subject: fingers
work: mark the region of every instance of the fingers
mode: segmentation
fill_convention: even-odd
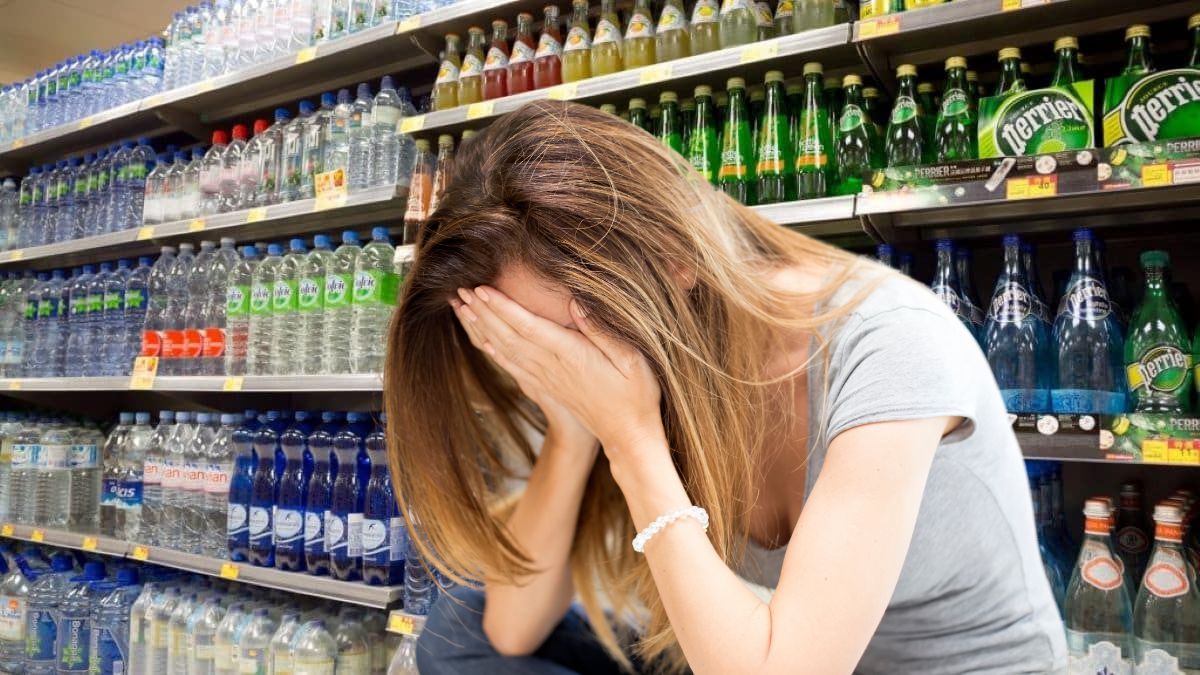
[[[600,331],[587,316],[577,299],[572,299],[570,306],[571,313],[579,332],[598,348],[619,371],[627,377],[633,376],[633,367],[644,358],[637,349]]]
[[[465,291],[466,296],[473,296],[483,302],[475,302],[472,306],[482,318],[489,313],[508,327],[511,331],[525,340],[545,349],[552,350],[562,348],[564,336],[570,335],[571,331],[529,311],[496,289],[486,286],[480,286],[472,291]],[[464,296],[464,291],[460,291],[460,297]]]
[[[451,300],[450,303],[460,324],[466,333],[471,344],[477,349],[483,352],[485,341],[476,326],[478,318],[472,311],[458,300]]]

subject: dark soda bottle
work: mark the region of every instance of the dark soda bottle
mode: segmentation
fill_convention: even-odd
[[[403,579],[406,532],[393,489],[387,456],[386,417],[381,413],[379,424],[364,441],[371,467],[370,476],[367,482],[364,507],[362,536],[363,556],[363,579],[367,584],[390,586],[402,583]]]

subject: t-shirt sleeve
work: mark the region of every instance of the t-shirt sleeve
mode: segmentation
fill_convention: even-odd
[[[963,325],[947,311],[943,314],[939,309],[902,306],[878,312],[866,317],[851,313],[833,340],[830,353],[825,438],[831,440],[844,430],[871,423],[947,416],[964,418],[964,423],[948,435],[947,440],[962,440],[972,433],[982,382],[971,382],[981,376],[980,367],[990,374],[974,339]]]

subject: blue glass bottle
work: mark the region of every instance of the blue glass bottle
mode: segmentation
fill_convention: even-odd
[[[1036,314],[1036,300],[1031,292],[1023,269],[1019,236],[1008,235],[1003,238],[1003,267],[995,286],[985,323],[985,353],[1007,409],[1012,413],[1044,413],[1050,409],[1050,389],[1049,337],[1046,325]]]
[[[304,538],[305,513],[304,500],[313,465],[305,460],[307,438],[313,429],[309,412],[296,411],[293,423],[279,436],[279,445],[285,459],[284,468],[280,475],[274,520],[275,566],[280,569],[291,571],[305,571]]]
[[[399,511],[391,479],[387,454],[386,417],[381,413],[379,423],[365,440],[366,451],[370,460],[371,470],[366,486],[362,534],[363,550],[363,580],[371,585],[396,585],[403,582],[404,552],[407,538],[403,520]]]
[[[332,438],[336,460],[335,475],[329,512],[326,522],[326,545],[330,555],[331,575],[340,580],[352,581],[361,579],[362,555],[362,543],[361,539],[364,499],[364,479],[360,478],[360,472],[365,465],[369,473],[369,460],[365,455],[362,443],[363,436],[358,430],[362,428],[365,416],[360,413],[347,413],[347,424]]]
[[[948,239],[938,239],[935,245],[936,264],[934,277],[930,284],[932,290],[955,315],[973,337],[977,339],[974,327],[971,321],[969,301],[965,300],[958,277],[957,270],[954,261],[954,246],[952,241]]]
[[[234,470],[230,480],[229,505],[227,515],[227,539],[230,560],[237,562],[249,561],[249,524],[248,520],[255,464],[253,445],[253,439],[260,425],[257,418],[258,414],[253,410],[246,410],[244,423],[233,433],[234,457]]]
[[[1027,283],[1026,287],[1032,298],[1035,314],[1049,329],[1052,323],[1047,297],[1042,287],[1036,261],[1036,250],[1033,244],[1027,241],[1021,241],[1020,245],[1022,270]]]
[[[322,424],[308,436],[308,451],[313,459],[314,465],[308,485],[305,501],[305,558],[308,573],[316,575],[325,575],[330,573],[330,561],[325,539],[325,524],[331,501],[334,480],[335,460],[333,454],[333,438],[341,426],[342,417],[339,413],[326,411],[321,416]]]
[[[980,300],[975,290],[972,268],[972,257],[969,249],[960,247],[954,250],[955,266],[962,298],[968,304],[967,308],[975,335],[982,346],[983,336],[984,314]]]
[[[253,442],[254,460],[249,512],[249,562],[255,566],[274,567],[273,517],[278,479],[276,464],[279,434],[283,431],[281,427],[282,413],[278,411],[268,411],[264,424],[255,433]]]
[[[1052,408],[1054,413],[1117,414],[1125,411],[1124,340],[1109,298],[1102,270],[1098,267],[1093,235],[1090,229],[1082,228],[1074,232],[1075,255],[1072,273],[1059,305],[1053,331],[1053,344],[1056,351],[1056,378],[1052,396]]]

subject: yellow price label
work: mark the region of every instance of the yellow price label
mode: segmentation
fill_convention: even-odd
[[[1183,447],[1172,447],[1168,444],[1168,454],[1167,461],[1172,464],[1178,464],[1195,465],[1200,464],[1200,448],[1193,447],[1189,447],[1191,444],[1185,441]]]
[[[301,50],[296,54],[295,63],[297,65],[312,61],[317,55],[317,46],[311,46]]]
[[[88,537],[84,537],[81,544],[81,548],[86,551],[95,551],[98,546],[98,541],[95,537],[89,536]]]
[[[1173,176],[1170,166],[1166,164],[1153,164],[1143,166],[1141,172],[1141,179],[1144,187],[1153,187],[1168,186],[1173,183]]]
[[[901,22],[901,15],[889,15],[882,17],[859,22],[859,31],[858,36],[860,40],[872,39],[900,32]]]
[[[165,97],[163,94],[156,94],[143,100],[142,108],[145,109],[156,107],[161,104]]]
[[[763,60],[776,57],[778,55],[779,47],[778,42],[773,41],[761,42],[752,44],[743,48],[740,57],[740,63],[744,64]]]
[[[1057,175],[1037,176],[1009,179],[1006,183],[1006,197],[1010,200],[1020,200],[1052,197],[1057,194]]]
[[[396,34],[408,32],[415,30],[421,27],[422,22],[422,18],[419,14],[415,16],[410,16],[399,22],[397,26]]]
[[[95,116],[90,116],[82,119],[78,122],[78,129],[82,130],[90,127],[94,125],[95,121]]]
[[[8,258],[9,261],[18,261],[24,259],[25,251],[22,249],[18,249],[10,252]]]
[[[10,523],[4,523],[0,528],[0,536],[9,537],[13,536],[14,532],[14,526]]]
[[[404,635],[412,635],[414,631],[416,622],[413,616],[398,612],[392,612],[389,616],[387,631]]]
[[[8,389],[12,391],[22,390],[22,380],[11,380],[8,384]]]
[[[339,168],[331,171],[316,174],[314,178],[315,194],[313,211],[320,211],[344,206],[348,197],[348,188],[345,178],[345,173],[343,169]]]
[[[207,225],[205,218],[195,218],[190,221],[188,225],[188,232],[199,232],[205,230]]]
[[[1049,0],[1001,0],[1001,11],[1012,11],[1024,8],[1041,5],[1048,4]]]
[[[139,229],[136,235],[136,241],[142,241],[152,239],[155,234],[155,228],[152,226],[144,226]]]
[[[268,207],[257,207],[248,210],[246,215],[245,222],[250,223],[259,222],[265,220],[267,216]]]
[[[425,115],[417,115],[403,118],[400,123],[400,132],[403,134],[410,134],[421,131],[424,127],[425,121]]]
[[[30,538],[33,542],[40,543],[44,542],[45,534],[41,528],[32,530]]]
[[[552,87],[547,90],[547,98],[551,100],[565,101],[570,100],[576,97],[578,89],[577,83],[572,82]]]
[[[470,104],[467,109],[466,116],[467,121],[488,117],[492,115],[494,110],[494,101],[483,101],[485,102],[474,103]]]
[[[216,88],[214,80],[210,78],[203,81],[199,83],[196,87],[198,93],[205,93],[211,91]]]
[[[14,140],[12,144],[12,149],[19,149],[25,146],[26,142],[24,138],[19,138]]]
[[[221,566],[219,572],[219,576],[224,579],[233,580],[237,580],[240,569],[237,564],[225,562]]]
[[[147,561],[150,556],[150,551],[148,547],[143,545],[138,545],[133,548],[130,557],[139,561]]]
[[[223,391],[229,392],[234,391],[242,391],[244,380],[244,376],[229,376],[224,380],[223,387]]]
[[[128,388],[132,390],[148,390],[152,389],[159,361],[158,357],[145,357],[140,356],[135,359],[134,367],[131,374]]]
[[[644,85],[657,83],[669,79],[672,73],[672,66],[669,64],[659,64],[642,68],[639,77],[640,84]]]

